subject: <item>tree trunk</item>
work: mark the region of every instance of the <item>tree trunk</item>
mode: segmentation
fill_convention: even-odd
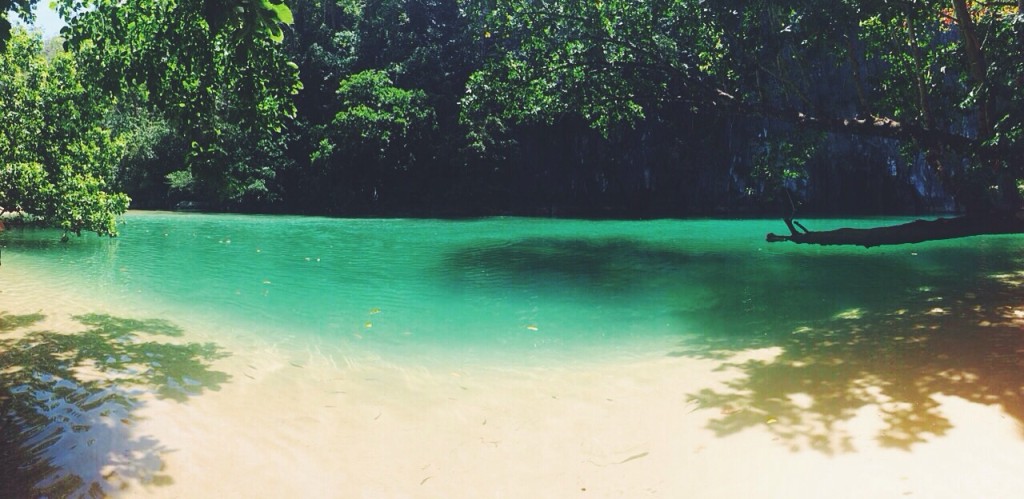
[[[788,241],[800,244],[835,245],[853,245],[868,248],[876,246],[917,243],[926,241],[959,238],[980,235],[1024,233],[1024,211],[986,216],[966,216],[953,218],[932,220],[920,220],[900,225],[863,229],[844,228],[826,231],[809,231],[800,223],[789,218],[784,219],[790,231],[790,235],[779,235],[770,232],[766,237],[767,242],[777,242]]]
[[[864,88],[864,84],[860,69],[860,59],[856,52],[855,33],[847,36],[846,41],[847,49],[846,53],[848,62],[850,66],[852,79],[860,107],[858,116],[870,116],[872,113],[872,107],[869,102],[867,97],[867,93]]]
[[[933,113],[932,113],[925,80],[925,74],[926,70],[916,33],[915,24],[915,20],[912,15],[908,14],[906,18],[908,40],[914,65],[915,75],[915,81],[917,89],[919,108],[923,122],[926,128],[930,129],[934,128]]]

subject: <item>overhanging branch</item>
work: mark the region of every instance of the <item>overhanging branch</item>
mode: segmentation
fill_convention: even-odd
[[[766,237],[767,242],[782,242],[787,241],[800,244],[835,245],[851,245],[868,247],[917,243],[933,240],[940,240],[982,235],[1024,233],[1024,212],[1009,214],[1001,214],[989,216],[968,216],[931,220],[920,220],[898,225],[864,229],[844,228],[826,231],[809,231],[801,224],[789,218],[783,219],[790,231],[790,235],[778,235],[770,232]]]
[[[902,122],[886,117],[877,116],[849,118],[838,118],[813,116],[797,110],[779,108],[763,105],[751,105],[722,90],[715,90],[716,102],[741,114],[760,116],[777,119],[792,123],[797,126],[820,131],[867,136],[900,140],[912,140],[923,146],[934,146],[945,147],[966,154],[985,153],[979,141],[962,135]]]

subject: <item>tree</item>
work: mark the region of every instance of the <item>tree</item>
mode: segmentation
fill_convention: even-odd
[[[166,0],[91,0],[84,2],[66,0],[56,3],[58,11],[70,23],[64,34],[66,43],[97,90],[113,97],[140,95],[142,104],[165,119],[183,136],[189,148],[184,169],[176,177],[196,179],[191,187],[200,197],[218,201],[265,195],[268,164],[231,163],[229,159],[242,159],[232,145],[246,141],[265,145],[295,113],[291,97],[299,88],[297,68],[282,52],[283,26],[292,23],[291,10],[280,0],[193,0],[181,2]],[[273,154],[272,150],[246,154],[252,159]]]
[[[124,142],[101,123],[109,102],[85,88],[73,58],[61,53],[48,62],[42,55],[43,45],[38,37],[16,28],[0,56],[0,88],[6,89],[0,97],[0,214],[9,213],[38,224],[61,228],[65,234],[86,231],[109,235],[116,235],[116,218],[126,211],[129,199],[123,194],[111,192],[109,187],[117,164],[124,149]]]
[[[362,205],[371,205],[379,201],[382,194],[388,190],[395,191],[392,181],[394,177],[408,173],[421,163],[430,163],[432,158],[417,158],[419,154],[430,153],[429,144],[436,127],[434,110],[426,103],[426,94],[421,90],[409,90],[396,87],[386,72],[378,70],[366,70],[353,75],[341,82],[337,94],[342,107],[326,131],[326,136],[314,154],[314,165],[322,165],[339,171],[327,177],[336,181],[338,186],[348,189],[349,195],[335,194],[335,199],[342,203],[358,200]]]
[[[267,198],[273,195],[267,188],[267,182],[281,166],[280,129],[295,114],[291,96],[298,89],[297,67],[284,56],[280,46],[286,25],[292,22],[291,12],[281,0],[196,0],[181,2],[161,0],[114,1],[110,0],[59,0],[53,5],[69,24],[63,31],[65,45],[74,56],[75,83],[89,87],[80,94],[118,106],[113,111],[150,117],[142,122],[164,121],[185,139],[187,155],[177,161],[185,166],[174,178],[196,180],[186,186],[200,196],[213,199]],[[7,167],[9,190],[3,204],[26,214],[42,194],[24,188],[41,177],[24,173],[41,169]],[[0,48],[10,40],[8,14],[12,9],[28,20],[36,0],[0,0]],[[76,219],[82,210],[76,198],[67,197],[52,206],[53,213],[39,219],[52,219],[59,210],[69,212],[63,219]],[[104,118],[91,110],[80,117],[86,121],[71,121],[62,126],[80,126],[73,133],[84,133]],[[75,232],[84,227],[97,228],[96,222],[65,221],[60,224]],[[142,114],[126,108],[124,102],[144,106]],[[108,178],[90,189],[100,191],[110,183]],[[48,124],[56,114],[46,116]],[[75,104],[87,106],[94,102]]]
[[[1022,80],[1022,14],[1019,4],[990,6],[959,1],[865,2],[775,1],[611,0],[601,2],[502,0],[487,12],[485,34],[493,40],[492,56],[483,69],[472,76],[464,103],[467,118],[478,125],[480,137],[505,126],[498,122],[551,121],[567,114],[580,115],[605,132],[657,112],[751,116],[818,132],[851,134],[897,141],[915,154],[922,154],[968,213],[961,235],[1024,230],[1019,190],[1024,152],[1023,101],[1014,90]],[[865,238],[854,232],[828,235],[799,229],[787,212],[788,236],[770,236],[768,240],[872,245],[905,242],[922,236],[902,238],[899,230]],[[815,91],[818,81],[839,72],[854,89],[826,95]],[[977,43],[982,33],[991,39],[987,44]],[[935,237],[946,237],[936,224]]]
[[[310,0],[295,2],[295,34],[288,43],[288,53],[300,66],[303,88],[296,96],[297,115],[294,140],[289,143],[290,154],[298,166],[282,179],[283,189],[294,194],[289,203],[305,211],[333,213],[402,212],[406,210],[430,210],[435,201],[453,189],[451,180],[459,164],[462,133],[458,105],[471,67],[466,19],[456,0],[383,0],[326,2]]]

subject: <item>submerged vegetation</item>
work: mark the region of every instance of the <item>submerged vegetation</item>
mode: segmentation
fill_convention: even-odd
[[[146,393],[181,402],[206,390],[215,390],[230,377],[209,367],[211,362],[227,355],[213,344],[163,342],[159,339],[182,336],[180,328],[160,319],[140,320],[93,314],[73,318],[85,329],[78,332],[60,332],[36,329],[46,317],[38,314],[16,315],[0,313],[0,454],[0,495],[7,497],[101,497],[118,484],[130,480],[158,484],[162,481],[160,453],[165,450],[153,438],[133,435],[134,412],[145,402]]]
[[[55,2],[68,25],[61,34],[64,49],[47,60],[37,35],[2,29],[6,85],[14,89],[0,136],[4,209],[71,232],[113,233],[112,217],[125,210],[128,193],[137,207],[172,207],[182,201],[193,207],[345,215],[555,214],[642,217],[734,212],[780,213],[790,220],[794,211],[882,213],[958,209],[974,216],[965,223],[991,233],[986,223],[1020,226],[1024,106],[1017,91],[1024,77],[1024,14],[1019,3],[988,4],[968,1],[774,2],[633,1],[319,0],[130,1]],[[774,238],[799,242],[836,241],[790,224],[790,234]],[[0,2],[0,14],[28,12],[32,0]]]

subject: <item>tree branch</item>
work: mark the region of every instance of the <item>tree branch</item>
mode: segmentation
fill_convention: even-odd
[[[780,242],[787,241],[800,244],[835,245],[853,245],[868,248],[878,246],[918,243],[926,241],[949,239],[981,235],[1024,233],[1024,211],[1010,214],[997,214],[989,216],[969,216],[932,220],[920,220],[898,225],[865,229],[843,228],[826,231],[809,231],[800,223],[788,218],[784,220],[790,231],[790,235],[767,234],[766,242]]]

